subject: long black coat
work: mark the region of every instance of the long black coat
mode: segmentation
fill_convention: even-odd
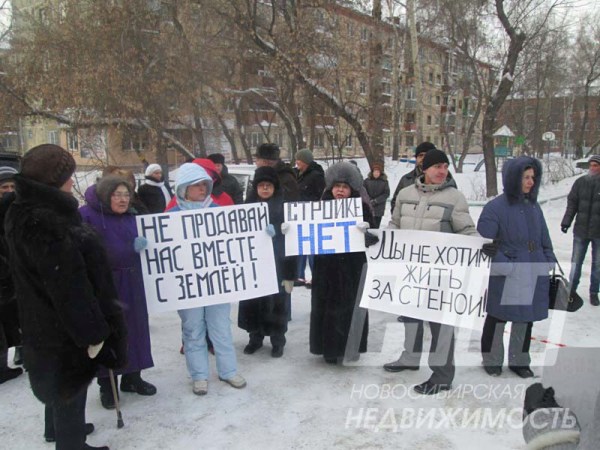
[[[300,199],[300,195],[297,184],[296,175],[290,165],[280,160],[278,160],[274,167],[277,173],[283,196],[284,202],[297,201]]]
[[[371,201],[374,210],[374,214],[376,217],[380,217],[384,216],[385,212],[386,201],[390,194],[390,190],[388,180],[386,174],[381,174],[378,178],[374,178],[370,172],[368,176],[364,181],[363,184]]]
[[[4,195],[0,201],[0,354],[6,351],[10,348],[21,344],[21,337],[17,306],[12,279],[10,272],[10,264],[8,260],[8,250],[5,239],[4,224],[4,219],[7,209],[14,200],[15,196],[14,193]]]
[[[23,336],[24,364],[29,373],[32,389],[37,398],[47,404],[66,401],[79,393],[93,378],[100,363],[112,368],[125,364],[126,332],[121,309],[117,302],[117,296],[106,254],[96,233],[83,224],[77,210],[78,204],[75,198],[57,189],[22,177],[15,176],[17,197],[10,207],[5,218],[6,237],[9,247],[12,274],[16,292]],[[87,347],[104,341],[104,346],[96,359],[88,358]]]
[[[267,201],[270,223],[274,226],[276,234],[273,238],[273,243],[279,293],[249,300],[240,301],[239,305],[238,322],[239,327],[249,332],[258,332],[264,336],[283,335],[287,330],[288,314],[286,306],[286,293],[280,282],[284,280],[294,280],[296,271],[297,261],[295,256],[285,257],[285,238],[281,231],[281,225],[284,220],[283,194],[279,192]],[[246,203],[253,203],[252,199]]]
[[[366,262],[366,256],[364,252],[354,252],[341,254],[315,255],[311,297],[310,334],[310,352],[317,355],[322,355],[326,358],[336,358],[344,356],[363,267]],[[367,350],[368,316],[363,328],[359,349],[360,353]],[[367,204],[363,204],[363,212],[364,220],[373,226],[373,219]],[[326,190],[323,196],[323,201],[332,199],[331,190]],[[360,197],[359,192],[353,192],[353,197]]]

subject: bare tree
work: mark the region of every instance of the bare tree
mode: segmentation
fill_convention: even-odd
[[[575,155],[578,159],[583,157],[583,150],[589,119],[590,97],[595,84],[600,78],[600,13],[596,12],[594,16],[582,19],[582,24],[575,42],[575,50],[573,60],[573,74],[575,86],[575,94],[579,97],[581,97],[582,117],[575,135]]]

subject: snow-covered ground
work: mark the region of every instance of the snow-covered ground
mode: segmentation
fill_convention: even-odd
[[[431,397],[415,395],[411,386],[426,380],[430,374],[424,354],[421,371],[395,374],[385,372],[379,364],[397,359],[402,345],[403,331],[395,316],[376,312],[370,313],[369,356],[354,366],[331,366],[308,351],[310,291],[302,287],[292,292],[293,319],[290,323],[284,357],[271,359],[269,343],[251,357],[241,352],[247,341],[247,334],[237,327],[237,304],[233,307],[232,319],[235,345],[238,352],[239,371],[248,381],[247,389],[237,390],[219,381],[213,367],[208,395],[201,397],[193,395],[183,356],[179,354],[181,338],[179,318],[175,312],[150,317],[155,367],[142,374],[159,388],[156,397],[145,397],[123,393],[121,399],[125,427],[117,430],[115,412],[104,410],[100,404],[97,386],[93,383],[88,392],[87,419],[96,425],[96,430],[87,440],[92,445],[108,445],[113,449],[189,449],[320,448],[473,449],[500,450],[525,448],[520,426],[524,388],[540,379],[545,369],[542,365],[548,359],[543,351],[558,349],[557,344],[573,347],[598,347],[600,343],[600,309],[587,304],[574,314],[554,313],[550,319],[534,325],[532,351],[537,378],[523,381],[507,370],[498,378],[489,378],[479,365],[479,333],[459,330],[456,355],[457,369],[453,393]],[[25,375],[0,386],[0,449],[32,450],[53,448],[43,440],[43,405],[34,398]],[[561,234],[559,225],[566,206],[566,196],[575,177],[542,188],[540,199],[559,198],[542,204],[557,255],[564,270],[569,271],[572,234]],[[468,164],[465,173],[456,176],[458,186],[471,200],[484,182],[484,172],[473,172],[474,164]],[[392,192],[400,177],[413,168],[405,163],[390,162],[386,167]],[[588,254],[579,291],[587,299],[591,261]],[[482,207],[473,206],[472,215],[476,221]],[[358,160],[364,176],[367,172],[366,160]],[[579,367],[572,367],[573,375],[579,377]]]

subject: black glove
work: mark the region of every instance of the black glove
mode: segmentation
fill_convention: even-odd
[[[568,226],[561,226],[561,230],[563,233],[567,233],[569,228]]]
[[[365,246],[368,247],[375,244],[379,242],[379,237],[367,231],[365,234]]]
[[[487,256],[491,258],[492,258],[497,254],[499,246],[497,242],[493,241],[495,242],[489,243],[487,243],[483,244],[482,248],[482,252]]]

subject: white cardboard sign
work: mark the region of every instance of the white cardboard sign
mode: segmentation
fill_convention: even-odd
[[[285,222],[290,226],[285,236],[285,251],[287,256],[296,255],[311,255],[358,252],[365,251],[364,234],[357,228],[357,224],[363,222],[362,198],[347,198],[335,200],[327,200],[315,202],[291,202],[285,203]]]
[[[386,229],[377,231],[380,241],[367,249],[368,269],[360,306],[363,307],[433,322],[474,329],[482,329],[486,310],[487,292],[491,258],[482,253],[481,246],[490,240],[484,238],[436,232],[413,230],[396,230]]]
[[[269,221],[268,210],[266,204],[254,204],[193,210],[141,216],[136,217],[139,236],[145,236],[149,244],[141,253],[141,263],[146,297],[149,313],[156,313],[238,301],[276,293],[278,289],[272,240],[266,231]]]

